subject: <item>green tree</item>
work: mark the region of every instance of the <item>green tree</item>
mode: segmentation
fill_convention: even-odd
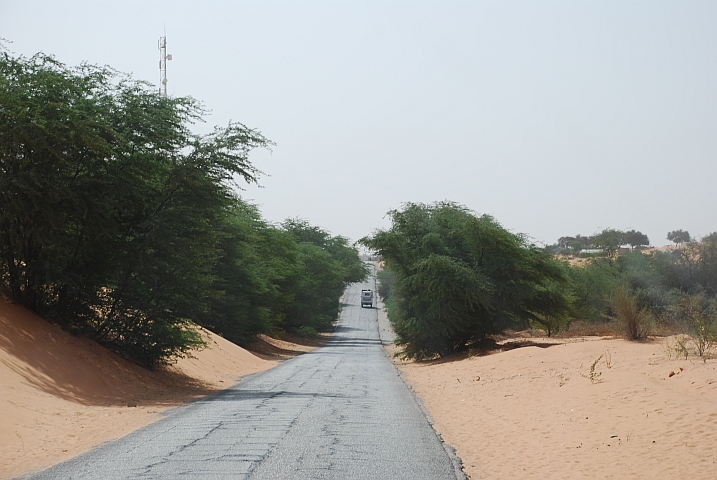
[[[257,132],[235,122],[204,137],[192,135],[188,127],[204,113],[200,105],[190,98],[165,99],[157,95],[152,87],[113,70],[87,65],[71,69],[45,55],[14,58],[0,53],[0,223],[0,281],[10,298],[74,331],[85,334],[149,367],[204,343],[199,333],[191,325],[208,306],[215,264],[222,254],[224,217],[234,204],[233,177],[255,182],[259,173],[248,161],[248,152],[257,147],[267,147],[271,143]]]
[[[563,254],[579,254],[580,251],[593,246],[593,237],[585,237],[579,234],[574,237],[568,236],[559,238],[557,244],[557,245]]]
[[[594,247],[603,250],[603,255],[612,261],[617,257],[618,250],[620,246],[626,244],[625,233],[619,230],[613,229],[605,229],[601,232],[593,236]]]
[[[240,345],[249,346],[257,334],[270,332],[282,322],[276,311],[291,303],[294,297],[285,295],[282,285],[293,269],[296,262],[296,244],[290,236],[263,221],[256,207],[236,198],[234,207],[227,211],[223,222],[219,224],[221,229],[220,255],[212,271],[213,282],[208,297],[208,307],[198,315],[196,322]]]
[[[680,230],[676,230],[674,231],[668,232],[667,237],[668,240],[678,245],[687,243],[691,241],[691,237],[688,231]]]
[[[378,282],[378,295],[385,301],[389,298],[393,289],[393,286],[396,280],[396,276],[394,272],[385,268],[377,271],[376,275]]]
[[[298,245],[298,251],[296,267],[290,282],[290,287],[294,300],[283,313],[284,325],[291,330],[298,330],[302,327],[309,327],[318,331],[329,329],[339,310],[339,299],[347,285],[364,280],[368,273],[368,268],[360,259],[356,248],[350,246],[346,238],[339,236],[332,236],[327,232],[300,219],[287,219],[282,225],[282,229],[294,238]]]
[[[544,330],[548,337],[563,330],[567,330],[574,319],[576,311],[575,308],[559,308],[546,312],[538,312],[533,319],[529,322],[531,325]],[[543,288],[555,298],[563,299],[568,305],[575,305],[578,299],[572,287],[571,282],[553,280],[546,282]],[[571,267],[565,262],[560,262],[563,272],[563,277],[569,279]]]
[[[704,243],[717,243],[717,232],[713,232],[703,237],[701,240]]]
[[[631,230],[624,232],[624,239],[625,243],[629,245],[633,248],[638,248],[643,246],[647,246],[650,244],[649,239],[646,235],[641,232],[634,230]]]
[[[586,265],[571,266],[567,271],[567,276],[569,277],[573,311],[574,318],[594,323],[606,320],[604,316],[609,306],[609,297],[615,287],[619,277],[619,271],[604,259],[594,258]]]
[[[343,279],[345,285],[362,281],[365,279],[369,271],[367,266],[360,260],[357,248],[350,246],[347,238],[340,236],[333,236],[319,227],[313,226],[303,219],[295,218],[289,219],[282,223],[283,229],[292,235],[300,243],[309,243],[321,248],[327,252],[346,269]]]
[[[404,346],[403,355],[415,358],[427,358],[446,355],[465,348],[470,343],[517,325],[525,326],[530,322],[549,316],[561,316],[569,310],[568,298],[555,286],[567,282],[559,263],[541,249],[527,243],[524,237],[510,233],[488,215],[477,217],[465,207],[447,201],[430,205],[409,203],[402,209],[389,212],[393,227],[360,239],[361,243],[382,256],[388,268],[396,274],[392,297],[395,305],[391,319],[398,335],[397,344]]]

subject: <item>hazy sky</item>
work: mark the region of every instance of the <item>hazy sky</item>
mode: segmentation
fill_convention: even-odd
[[[538,242],[553,243],[560,235],[591,234],[606,227],[643,230],[655,245],[665,245],[668,230],[685,229],[700,237],[717,229],[717,2],[669,1],[464,2],[450,1],[301,1],[153,2],[0,0],[0,36],[13,41],[9,48],[18,54],[50,53],[69,66],[85,61],[111,66],[157,85],[159,77],[157,41],[165,28],[172,61],[168,63],[169,94],[199,98],[212,112],[198,132],[235,120],[256,128],[278,144],[272,152],[255,152],[253,162],[266,173],[261,188],[248,187],[242,196],[259,204],[265,217],[273,222],[297,216],[354,240],[388,224],[386,212],[406,202],[458,201],[479,213],[491,214],[508,229],[530,235]]]

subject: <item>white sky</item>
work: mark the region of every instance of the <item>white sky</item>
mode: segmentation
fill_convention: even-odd
[[[668,230],[685,229],[700,237],[717,229],[717,2],[669,1],[464,2],[450,1],[297,1],[156,2],[0,0],[0,36],[11,40],[10,50],[28,56],[40,50],[71,66],[83,61],[108,65],[157,84],[159,79],[157,40],[167,26],[169,94],[199,98],[213,112],[197,132],[235,120],[256,128],[278,144],[272,154],[256,151],[252,161],[266,173],[260,189],[249,186],[242,196],[258,204],[270,222],[296,216],[355,240],[389,223],[384,213],[406,202],[458,201],[479,213],[489,213],[511,231],[526,233],[539,242],[552,243],[561,235],[590,234],[606,227],[643,230],[654,244],[663,245]]]

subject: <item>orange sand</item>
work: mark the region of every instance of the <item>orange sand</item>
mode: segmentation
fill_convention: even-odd
[[[71,336],[31,313],[0,298],[0,445],[0,478],[8,478],[44,468],[77,455],[104,441],[120,437],[159,418],[159,413],[192,399],[218,391],[235,383],[240,376],[271,368],[277,362],[262,359],[216,335],[210,335],[210,347],[169,367],[152,372],[127,362],[91,341]]]
[[[717,478],[717,360],[669,360],[664,345],[665,339],[636,343],[618,339],[577,338],[564,340],[530,339],[535,346],[527,346],[484,356],[451,361],[408,363],[397,362],[403,377],[423,401],[443,439],[456,449],[470,479],[580,479],[609,478],[668,479],[688,478],[692,480]],[[609,367],[604,356],[596,366],[599,383],[592,383],[587,377],[592,363],[607,352],[610,360]]]

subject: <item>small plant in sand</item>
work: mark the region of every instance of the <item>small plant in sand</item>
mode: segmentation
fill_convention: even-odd
[[[611,369],[612,364],[611,363],[611,355],[609,351],[610,350],[606,350],[604,356],[606,368]]]
[[[600,355],[591,365],[588,374],[580,374],[585,378],[589,379],[592,384],[603,382],[601,378],[602,372],[597,371],[596,367],[599,362],[603,357],[605,355]]]
[[[717,306],[713,303],[709,303],[703,294],[684,295],[672,310],[675,315],[683,321],[688,334],[677,336],[671,348],[679,358],[683,356],[687,358],[690,353],[706,360],[710,355],[710,350],[717,345]]]
[[[682,358],[687,359],[690,353],[689,343],[691,341],[689,336],[685,335],[678,335],[671,340],[668,338],[665,342],[664,347],[667,358],[671,360]]]
[[[716,336],[713,331],[709,331],[707,327],[702,327],[697,334],[693,339],[693,344],[694,342],[696,352],[698,356],[705,360],[711,356],[710,351],[715,344]]]
[[[704,359],[717,342],[717,328],[715,318],[714,305],[710,308],[704,309],[698,307],[693,310],[688,318],[690,329],[690,334],[696,355]]]

